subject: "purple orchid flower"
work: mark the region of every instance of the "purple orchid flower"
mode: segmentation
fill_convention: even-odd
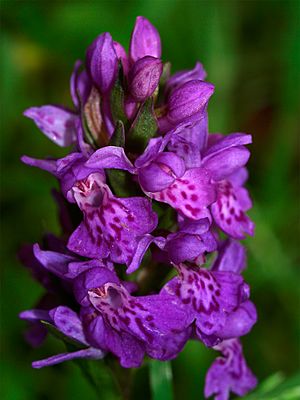
[[[174,298],[167,295],[131,296],[128,291],[120,282],[114,273],[108,270],[94,269],[81,274],[76,280],[74,290],[78,302],[82,303],[83,308],[82,312],[86,334],[90,342],[110,351],[120,358],[120,362],[123,367],[135,367],[140,365],[146,352],[150,357],[164,360],[174,358],[183,347],[190,334],[188,327],[188,318],[183,308],[176,302]],[[164,308],[164,315],[160,312]]]
[[[107,185],[103,183],[101,175],[95,174],[91,174],[84,180],[78,181],[73,188],[73,194],[76,201],[84,216],[84,220],[70,237],[68,244],[68,248],[72,251],[86,257],[105,258],[109,257],[112,261],[120,264],[125,263],[129,268],[129,273],[137,268],[142,257],[153,238],[149,234],[154,230],[157,224],[157,217],[151,208],[151,203],[146,199],[141,197],[121,198],[115,197]]]
[[[162,152],[167,142],[162,138],[151,139],[148,146],[145,151],[135,162],[134,167],[125,154],[123,149],[118,147],[110,146],[97,150],[89,159],[86,164],[87,168],[95,169],[110,168],[123,169],[138,175],[139,183],[146,194],[153,199],[168,204],[185,217],[195,220],[202,219],[207,206],[216,200],[215,186],[211,181],[210,172],[204,168],[194,168],[186,169],[183,159],[172,152]]]
[[[257,380],[247,365],[243,355],[241,343],[238,339],[229,339],[231,340],[226,340],[214,347],[214,349],[221,352],[222,356],[217,358],[209,369],[206,376],[205,393],[206,398],[215,395],[215,400],[228,400],[231,392],[232,392],[239,396],[244,396],[257,385]]]
[[[50,172],[59,181],[60,189],[53,194],[58,204],[62,233],[61,239],[50,234],[45,237],[41,247],[37,244],[22,248],[21,259],[47,292],[32,310],[22,312],[20,317],[30,322],[26,337],[33,346],[39,345],[46,338],[46,325],[75,347],[75,351],[56,355],[32,364],[38,368],[77,358],[100,359],[110,352],[124,368],[140,367],[145,356],[163,361],[175,358],[188,340],[194,339],[223,353],[208,370],[204,396],[216,395],[216,400],[227,400],[231,391],[241,397],[256,385],[256,379],[246,365],[239,338],[249,332],[257,319],[255,306],[250,300],[250,289],[241,275],[246,266],[246,249],[237,241],[254,232],[254,224],[246,214],[252,204],[244,185],[248,176],[246,168],[250,153],[245,146],[251,143],[251,135],[236,133],[225,136],[208,133],[208,103],[215,86],[205,81],[206,73],[201,63],[197,62],[194,68],[171,75],[169,63],[163,64],[161,60],[161,41],[156,28],[143,17],[137,17],[128,52],[106,32],[98,36],[88,48],[85,62],[76,61],[69,86],[75,111],[52,105],[30,108],[24,112],[50,140],[63,147],[72,146],[71,151],[61,159],[37,159],[25,156],[21,158],[24,163]],[[125,279],[120,264],[125,265],[127,274],[135,273]],[[177,271],[177,275],[168,281],[168,272]],[[202,267],[208,260],[210,269]],[[216,257],[211,258],[209,254],[216,251]]]
[[[162,293],[167,293],[177,297],[185,306],[189,313],[191,323],[195,320],[196,337],[203,341],[207,346],[213,346],[221,340],[234,337],[238,337],[249,332],[256,320],[256,314],[255,309],[252,303],[248,301],[249,295],[249,287],[244,282],[241,276],[228,271],[209,271],[203,268],[196,267],[180,264],[176,267],[179,273],[179,277],[174,278],[164,286]],[[243,321],[240,323],[241,317],[245,317]]]
[[[24,311],[20,314],[20,318],[29,321],[44,321],[52,325],[60,332],[68,338],[74,343],[82,348],[78,350],[70,353],[69,352],[60,354],[38,361],[32,363],[33,368],[40,368],[53,365],[78,358],[97,359],[102,359],[105,355],[104,351],[89,346],[85,338],[83,331],[82,324],[77,314],[69,308],[64,306],[59,306],[49,311],[41,310],[32,310]]]

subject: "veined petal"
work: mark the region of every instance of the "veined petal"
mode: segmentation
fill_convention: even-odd
[[[207,159],[210,157],[215,155],[220,152],[230,148],[250,144],[252,143],[252,137],[250,134],[238,133],[234,133],[229,135],[223,136],[221,136],[221,138],[216,140],[212,145],[208,146],[208,147],[204,153],[204,157]]]
[[[137,16],[135,24],[130,41],[129,53],[131,60],[134,62],[141,58],[145,56],[150,56],[158,58],[162,57],[161,56],[161,46],[160,37],[158,32],[156,28],[145,18],[141,16]]]
[[[222,357],[217,358],[209,369],[206,376],[205,391],[205,397],[207,398],[215,394],[215,400],[228,400],[230,396],[230,392],[232,392],[239,396],[243,396],[255,387],[257,383],[257,379],[247,365],[242,352],[242,347],[240,341],[237,339],[231,339],[223,342],[214,348],[222,353]]]
[[[232,174],[242,167],[248,162],[250,155],[249,150],[242,146],[235,146],[216,153],[208,157],[205,157],[202,161],[202,167],[205,168],[211,172],[212,177],[215,181],[219,181],[225,179]]]
[[[245,248],[242,244],[237,241],[230,239],[228,239],[222,243],[218,251],[218,257],[214,262],[211,269],[219,271],[231,271],[237,273],[241,273],[246,267],[246,252]]]
[[[210,181],[210,175],[208,171],[202,168],[194,168],[186,171],[186,172],[182,177],[177,179],[167,188],[159,192],[153,193],[147,193],[148,196],[154,199],[168,204],[185,216],[191,219],[196,220],[201,219],[203,214],[203,208],[214,202],[216,197],[216,193],[214,185]]]
[[[76,130],[75,128],[78,117],[77,115],[60,107],[49,105],[45,106],[39,107],[34,107],[27,109],[24,113],[25,116],[33,120],[39,129],[51,140],[58,145],[63,147],[68,146],[76,142]]]
[[[253,235],[254,231],[254,224],[245,213],[251,206],[251,201],[246,190],[243,188],[233,188],[229,181],[221,181],[218,186],[218,198],[216,202],[211,205],[211,212],[216,223],[222,230],[235,239],[243,239],[246,234]]]
[[[32,367],[37,369],[58,364],[62,362],[63,362],[75,359],[102,359],[105,355],[105,354],[102,350],[93,348],[88,348],[69,353],[64,353],[49,357],[49,358],[33,362]]]
[[[86,163],[86,166],[90,168],[97,168],[101,169],[110,168],[126,170],[134,174],[135,169],[130,161],[127,157],[125,153],[123,148],[115,146],[106,146],[94,152]]]

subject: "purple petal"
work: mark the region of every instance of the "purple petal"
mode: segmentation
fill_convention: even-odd
[[[159,153],[162,152],[166,144],[166,143],[162,137],[158,137],[160,138],[156,138],[150,139],[148,145],[145,150],[143,154],[137,158],[135,162],[135,167],[140,168],[147,165],[156,158]]]
[[[102,359],[105,355],[102,350],[92,348],[88,348],[69,353],[64,353],[53,356],[43,360],[36,361],[32,363],[32,367],[37,369],[41,368],[58,364],[62,362],[63,362],[75,359]]]
[[[231,271],[237,273],[241,273],[246,267],[246,251],[244,246],[235,240],[228,239],[223,242],[218,251],[218,257],[214,262],[211,269],[218,271]]]
[[[84,306],[89,306],[90,304],[88,297],[88,292],[89,290],[101,287],[109,282],[115,283],[119,283],[119,280],[115,273],[106,268],[94,268],[84,272],[80,275],[74,280],[74,294],[76,298],[77,302]]]
[[[50,311],[50,315],[56,328],[65,335],[83,344],[87,344],[83,331],[81,321],[78,316],[74,311],[67,307],[63,306],[58,307]]]
[[[110,34],[106,32],[98,36],[87,50],[87,57],[86,61],[88,70],[95,84],[99,89],[102,94],[107,93],[111,88],[114,83],[116,77],[117,71],[117,63],[118,59],[115,50],[112,38]]]
[[[203,208],[205,207],[214,201],[216,196],[215,187],[210,182],[210,175],[207,170],[200,168],[194,168],[187,171],[182,177],[175,180],[174,183],[167,188],[157,193],[147,193],[149,196],[158,201],[164,202],[168,204],[188,218],[195,220],[201,219],[203,215]]]
[[[206,112],[201,120],[194,123],[182,124],[180,128],[177,128],[169,133],[170,140],[168,144],[168,150],[175,152],[179,156],[184,160],[187,168],[192,168],[201,166],[201,154],[202,150],[206,147],[208,134],[208,127],[207,114]]]
[[[245,213],[251,206],[251,201],[246,190],[243,188],[233,188],[228,181],[224,181],[218,185],[218,199],[211,207],[211,212],[216,223],[222,230],[235,239],[243,239],[246,234],[253,235],[254,231],[254,224]]]
[[[252,136],[249,134],[238,133],[234,133],[226,136],[221,136],[221,138],[220,139],[215,141],[215,143],[208,147],[204,154],[204,157],[207,158],[227,149],[234,147],[245,145],[252,143]]]
[[[225,325],[222,328],[220,332],[216,332],[215,335],[224,339],[227,339],[239,337],[245,335],[250,332],[250,331],[257,320],[257,314],[256,309],[254,305],[251,301],[246,301],[241,304],[237,310],[233,312],[227,317]]]
[[[145,347],[142,342],[132,335],[125,332],[119,332],[114,329],[105,321],[101,315],[95,315],[95,309],[91,307],[84,307],[81,312],[81,316],[84,322],[85,328],[85,333],[90,343],[99,348],[109,351],[118,357],[120,361],[120,365],[125,368],[132,368],[141,366],[145,352]]]
[[[232,174],[245,165],[249,159],[250,155],[250,151],[242,146],[237,146],[226,149],[208,157],[205,157],[202,162],[202,167],[210,171],[214,180],[217,181],[225,179]]]
[[[116,54],[118,59],[121,60],[123,69],[125,76],[127,76],[129,69],[129,60],[128,58],[125,50],[121,44],[115,41],[113,43]]]
[[[36,167],[49,172],[55,175],[56,171],[56,160],[49,160],[37,159],[30,157],[26,156],[22,156],[21,159],[21,161],[27,165],[31,166]]]
[[[19,318],[22,319],[30,321],[41,321],[39,320],[51,321],[51,319],[49,315],[49,311],[47,310],[35,309],[30,310],[24,311],[19,314]]]
[[[27,109],[24,113],[25,116],[32,119],[40,130],[51,140],[58,145],[64,147],[69,146],[76,142],[76,133],[75,124],[78,118],[77,115],[60,107],[49,105],[50,106],[34,107]]]
[[[178,264],[185,261],[193,261],[206,252],[216,251],[217,245],[216,241],[213,235],[209,232],[204,233],[201,235],[195,235],[183,233],[179,231],[178,233],[169,235],[167,243],[164,250],[168,252],[168,256],[173,263]]]
[[[232,174],[227,177],[227,180],[231,182],[231,184],[235,187],[239,187],[243,186],[246,182],[248,178],[248,174],[249,176],[247,169],[244,167],[241,168],[237,170]]]
[[[146,56],[138,60],[133,66],[130,72],[129,77],[129,90],[132,97],[138,102],[143,102],[152,95],[158,86],[163,67],[161,60],[150,56]]]
[[[67,245],[68,249],[75,253],[86,257],[93,258],[106,258],[109,254],[109,250],[103,238],[102,234],[97,233],[97,238],[93,233],[89,231],[85,222],[82,222],[72,234],[69,239]]]
[[[168,112],[167,116],[170,122],[175,124],[182,121],[186,120],[193,115],[197,115],[197,119],[200,120],[203,116],[209,99],[212,95],[214,91],[214,87],[212,84],[197,80],[193,80],[186,83],[181,86],[172,92],[168,101]]]
[[[134,62],[143,57],[148,56],[159,58],[161,57],[161,46],[160,37],[158,32],[154,26],[145,18],[141,16],[138,16],[132,33],[130,44],[129,52],[131,60]]]
[[[45,251],[41,250],[38,244],[35,244],[33,248],[35,256],[40,263],[44,267],[49,271],[61,278],[64,279],[68,271],[68,264],[73,261],[77,261],[75,257],[69,255],[51,251]]]
[[[166,85],[166,92],[168,93],[173,90],[185,83],[192,80],[197,80],[204,81],[207,75],[204,69],[202,64],[200,62],[196,62],[195,67],[191,70],[186,70],[178,72],[171,76]]]
[[[91,89],[91,83],[87,73],[84,69],[80,72],[82,65],[82,60],[77,60],[74,66],[73,72],[71,76],[70,83],[70,87],[71,95],[73,102],[74,106],[79,110],[80,105],[84,105],[88,99]]]
[[[165,239],[162,237],[154,237],[150,235],[144,235],[138,242],[132,259],[126,271],[129,274],[135,271],[139,267],[143,257],[151,243],[155,243],[159,248],[163,248],[165,243]]]
[[[184,161],[174,153],[165,152],[163,153],[159,153],[155,160],[151,164],[139,169],[138,172],[139,182],[142,187],[144,191],[151,192],[155,192],[160,191],[166,188],[172,184],[176,178],[180,177],[185,173],[185,168]]]
[[[239,396],[244,396],[257,385],[257,380],[256,378],[248,367],[242,352],[242,347],[238,339],[230,339],[232,340],[227,340],[215,347],[216,350],[221,351],[222,357],[217,358],[209,369],[206,376],[205,391],[205,398],[215,395],[215,400],[228,400],[230,396],[230,392],[232,392]]]
[[[107,146],[95,151],[86,163],[86,166],[90,168],[97,168],[101,169],[108,168],[112,168],[126,170],[134,174],[135,170],[132,164],[127,157],[125,153],[123,148],[114,146]]]

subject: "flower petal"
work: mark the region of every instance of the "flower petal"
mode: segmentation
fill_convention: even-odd
[[[136,61],[141,58],[145,56],[150,56],[158,58],[162,57],[161,56],[161,46],[160,37],[158,32],[154,26],[145,18],[141,16],[138,16],[132,33],[129,50],[129,54],[132,61]]]
[[[194,168],[188,170],[182,177],[175,180],[174,183],[167,188],[159,192],[153,193],[147,193],[148,196],[158,201],[166,203],[170,205],[182,214],[190,219],[197,220],[203,218],[203,208],[215,201],[216,196],[215,187],[210,182],[210,175],[208,171],[202,168]]]
[[[78,116],[75,114],[60,107],[49,105],[45,106],[39,107],[34,107],[27,109],[24,113],[25,116],[32,119],[40,130],[51,140],[58,145],[64,147],[69,146],[76,142],[76,131],[75,126]]]
[[[257,380],[250,369],[248,367],[242,352],[242,347],[240,341],[237,339],[233,339],[222,342],[214,349],[222,352],[222,357],[217,358],[209,369],[206,376],[205,391],[205,397],[207,398],[215,394],[215,400],[228,400],[230,396],[231,391],[239,396],[244,396],[257,385]]]

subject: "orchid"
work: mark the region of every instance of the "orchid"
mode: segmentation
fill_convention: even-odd
[[[190,339],[223,353],[208,370],[204,396],[214,395],[217,400],[229,399],[230,391],[242,396],[255,386],[257,380],[247,366],[242,354],[240,337],[249,333],[257,319],[256,309],[250,298],[250,288],[241,275],[246,266],[246,250],[237,240],[254,233],[254,224],[246,214],[251,207],[251,200],[244,186],[248,176],[246,166],[250,153],[246,146],[251,143],[251,135],[242,133],[225,135],[208,133],[208,103],[214,91],[214,85],[206,81],[206,71],[198,61],[193,69],[170,74],[170,65],[162,60],[161,40],[155,27],[145,17],[137,17],[131,38],[128,52],[106,32],[99,35],[87,49],[85,61],[76,61],[71,78],[70,87],[74,110],[52,105],[30,108],[24,112],[50,140],[63,147],[69,147],[68,153],[62,158],[37,159],[27,156],[22,157],[23,163],[50,172],[59,182],[59,192],[55,192],[62,228],[62,237],[47,236],[41,244],[23,247],[19,257],[44,287],[51,299],[42,298],[33,309],[22,312],[19,317],[28,321],[31,328],[27,337],[32,345],[40,345],[48,330],[57,334],[67,345],[70,351],[33,363],[35,369],[78,358],[104,362],[109,359],[125,368],[136,368],[142,365],[145,357],[165,361],[175,359]]]

